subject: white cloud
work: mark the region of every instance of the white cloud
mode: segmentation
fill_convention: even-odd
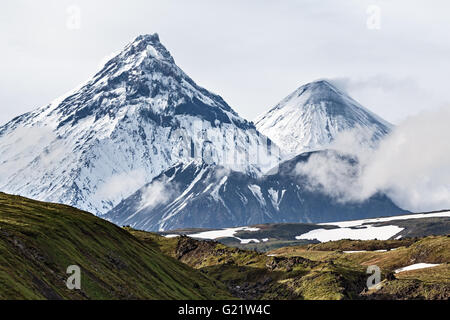
[[[220,166],[215,166],[215,170],[213,172],[214,178],[218,181],[220,181],[223,177],[228,176],[229,176],[232,171],[232,168],[229,166],[222,166],[218,165]]]
[[[102,200],[109,199],[113,199],[119,197],[124,198],[128,196],[139,188],[145,184],[145,170],[140,169],[129,172],[125,172],[114,175],[109,178],[98,190],[96,194],[97,198]]]
[[[440,94],[429,88],[425,88],[411,77],[397,77],[386,74],[375,74],[377,75],[354,77],[341,77],[330,79],[330,81],[364,106],[372,110],[376,110],[378,114],[394,123],[404,120],[406,116],[413,115],[430,108],[443,106],[449,100],[448,97],[444,98]]]
[[[395,128],[393,132],[374,149],[357,142],[357,131],[346,132],[333,143],[330,147],[340,152],[354,156],[358,158],[360,165],[357,169],[350,166],[347,162],[336,156],[314,155],[306,164],[297,166],[297,173],[307,175],[311,181],[311,187],[320,189],[341,201],[362,201],[378,192],[383,192],[390,196],[396,204],[403,208],[413,211],[435,210],[450,208],[450,131],[448,125],[450,121],[450,108],[442,108],[436,110],[424,112],[408,118]]]
[[[308,177],[309,188],[313,190],[318,190],[329,195],[342,202],[353,201],[357,201],[353,193],[354,189],[359,182],[358,178],[360,174],[359,167],[351,164],[348,160],[343,158],[336,153],[332,152],[327,152],[324,154],[313,154],[306,163],[298,163],[296,167],[296,173],[300,175]],[[350,185],[353,189],[348,189]]]
[[[169,188],[167,184],[163,182],[157,181],[153,181],[150,185],[146,187],[142,194],[142,200],[141,198],[140,208],[151,209],[155,208],[156,206],[168,203],[173,196],[175,194],[176,190]],[[173,184],[170,185],[173,187]]]
[[[48,127],[21,127],[23,126],[17,128],[3,137],[0,144],[0,154],[4,161],[0,167],[0,180],[6,180],[7,177],[16,172],[17,168],[23,167],[32,162],[36,156],[38,154],[45,159],[50,157],[48,150],[45,150],[41,147],[47,145],[56,140],[56,134]]]

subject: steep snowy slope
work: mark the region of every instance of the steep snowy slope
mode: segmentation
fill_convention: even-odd
[[[255,123],[258,130],[270,138],[284,151],[290,154],[295,155],[308,151],[325,149],[338,133],[350,129],[359,129],[369,135],[373,135],[374,140],[379,139],[391,131],[392,125],[366,109],[346,94],[339,90],[326,80],[322,80],[303,85],[270,110],[256,119]]]
[[[14,119],[0,128],[0,190],[41,200],[64,203],[99,214],[104,213],[163,171],[178,163],[201,158],[208,163],[216,163],[255,175],[278,162],[278,149],[256,130],[252,124],[239,117],[222,98],[200,87],[179,68],[170,54],[160,41],[158,34],[139,36],[106,64],[92,79],[78,89],[48,105]]]
[[[228,170],[220,166],[206,164],[198,161],[177,165],[166,171],[125,200],[103,217],[119,225],[129,225],[138,229],[160,231],[181,228],[222,228],[266,223],[299,222],[315,223],[342,220],[359,219],[400,214],[406,212],[399,208],[387,197],[379,194],[361,203],[340,202],[318,190],[311,189],[307,177],[295,173],[297,164],[308,160],[312,153],[305,153],[283,163],[271,174],[260,177],[252,177],[245,173]],[[326,155],[335,151],[319,151]],[[353,159],[348,159],[349,163],[357,165]]]

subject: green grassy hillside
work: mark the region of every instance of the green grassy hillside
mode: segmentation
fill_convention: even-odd
[[[127,231],[88,213],[63,205],[45,203],[0,193],[0,299],[215,299],[232,298],[227,292],[225,286],[169,256],[137,239]],[[69,265],[78,265],[81,269],[81,290],[69,290],[66,286],[66,270]]]
[[[364,292],[360,298],[371,299],[450,299],[450,236],[430,236],[423,238],[382,241],[378,240],[363,241],[355,240],[344,240],[319,244],[285,248],[274,250],[271,254],[287,257],[302,257],[316,261],[331,260],[336,265],[349,269],[364,271],[369,265],[376,265],[381,268],[384,280],[377,289]],[[408,271],[395,274],[395,270],[404,267],[419,263],[440,264],[436,267]],[[383,249],[388,251],[378,252]],[[349,250],[354,252],[343,252]]]
[[[155,234],[129,229],[133,235],[157,249],[169,254],[192,267],[200,270],[208,276],[226,284],[230,292],[236,297],[250,299],[330,299],[334,300],[347,299],[357,299],[359,293],[364,289],[366,276],[364,272],[357,268],[347,268],[336,265],[330,260],[315,261],[299,257],[273,257],[259,252],[228,247],[221,243],[213,241],[200,241],[187,237],[165,238]]]
[[[280,248],[267,253],[230,247],[216,241],[200,241],[186,237],[166,238],[156,234],[118,227],[88,213],[63,205],[45,203],[0,193],[0,299],[228,299],[235,298],[258,299],[450,299],[450,237],[443,236],[382,241],[378,240],[364,241],[343,240],[333,242],[299,245]],[[376,265],[381,268],[384,280],[376,290],[365,290],[367,277],[366,270],[368,265]],[[78,265],[81,269],[81,290],[69,290],[66,286],[67,275],[66,270],[69,265]],[[432,268],[415,270],[394,274],[394,270],[416,263],[432,263],[441,265]],[[292,226],[276,226],[290,234]]]

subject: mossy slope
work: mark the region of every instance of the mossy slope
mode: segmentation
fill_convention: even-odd
[[[215,241],[199,241],[187,237],[165,238],[155,234],[128,229],[132,234],[156,249],[160,250],[201,271],[211,277],[226,284],[234,296],[250,299],[450,299],[449,263],[450,259],[450,238],[446,236],[433,236],[422,238],[383,241],[379,240],[362,241],[356,240],[345,240],[323,243],[281,248],[273,251],[268,254],[228,247]],[[379,290],[366,290],[366,282],[369,275],[365,273],[369,265],[376,265],[381,268],[383,281]],[[393,274],[395,270],[416,263],[427,263],[442,264],[436,267]],[[365,250],[360,253],[354,250]],[[376,250],[388,250],[382,252]]]
[[[277,249],[270,253],[287,257],[301,257],[317,261],[331,260],[336,266],[340,266],[346,270],[350,269],[364,271],[368,266],[373,265],[380,267],[384,279],[378,289],[363,292],[360,298],[369,299],[450,299],[450,236],[429,236],[424,238],[415,238],[400,240],[389,240],[385,241],[375,240],[366,241],[352,240],[343,240],[318,244]],[[441,264],[436,267],[403,272],[395,274],[395,270],[404,267],[419,263]],[[344,250],[368,250],[360,252],[345,253]],[[388,250],[382,253],[372,250]]]
[[[357,298],[359,293],[364,289],[365,279],[365,272],[356,268],[345,268],[335,265],[332,260],[315,261],[299,257],[274,257],[254,251],[231,248],[214,241],[200,241],[183,236],[176,238],[165,238],[155,234],[130,229],[131,233],[149,245],[164,252],[197,269],[208,276],[226,284],[230,292],[236,297],[248,299],[329,299],[336,300]]]
[[[46,203],[0,193],[0,299],[216,299],[231,298],[222,284],[209,278],[201,273],[147,245],[125,230],[86,212],[81,211],[68,206]],[[65,283],[68,276],[65,271],[69,265],[78,265],[81,269],[81,290],[68,290]]]

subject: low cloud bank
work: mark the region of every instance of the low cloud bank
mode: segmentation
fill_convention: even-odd
[[[176,192],[172,187],[169,188],[167,184],[163,182],[158,181],[154,181],[148,186],[143,190],[140,206],[140,208],[151,209],[155,208],[156,206],[165,204],[169,202]]]
[[[113,199],[120,196],[120,197],[125,198],[135,191],[140,187],[145,184],[145,171],[141,169],[133,170],[134,171],[120,173],[112,176],[100,187],[95,196],[99,199]]]
[[[319,189],[324,192],[343,202],[354,201],[363,201],[378,192],[386,193],[398,206],[411,211],[421,211],[445,209],[450,209],[450,107],[423,112],[400,123],[388,137],[375,146],[368,144],[367,134],[357,129],[341,133],[329,148],[358,159],[359,165],[355,167],[349,163],[348,159],[330,153],[312,155],[307,163],[297,165],[295,173],[308,176],[311,188]]]

